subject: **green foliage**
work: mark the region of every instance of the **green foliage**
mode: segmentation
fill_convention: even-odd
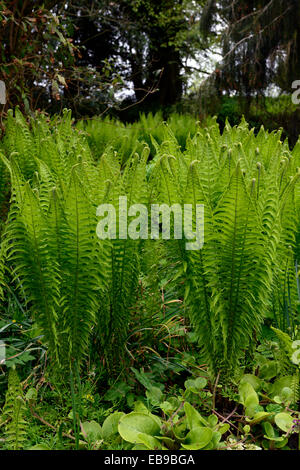
[[[238,449],[242,450],[279,449],[289,450],[289,442],[298,431],[296,423],[297,412],[293,410],[288,389],[283,382],[277,387],[283,399],[279,400],[274,396],[271,383],[251,374],[246,374],[240,379],[238,399],[245,409],[244,414],[237,413],[238,421],[234,419],[236,407],[230,415],[231,419],[226,421],[214,410],[210,415],[211,406],[203,412],[203,394],[209,397],[210,393],[207,389],[207,382],[201,377],[189,378],[185,383],[184,389],[176,389],[176,395],[153,391],[151,396],[146,392],[147,397],[141,397],[132,404],[133,411],[126,413],[115,411],[106,418],[101,427],[96,421],[88,421],[82,424],[82,434],[90,448],[115,448],[119,445],[122,449],[143,450],[213,450]],[[253,436],[257,439],[253,443]]]
[[[8,382],[8,387],[6,395],[6,399],[2,414],[2,420],[6,422],[5,430],[6,444],[8,449],[15,450],[19,450],[23,449],[26,442],[26,426],[27,424],[24,416],[26,409],[24,401],[23,393],[19,378],[15,368],[11,368],[9,373]]]
[[[76,448],[90,450],[201,450],[225,450],[229,449],[252,450],[294,449],[299,430],[297,404],[293,399],[292,388],[293,376],[275,376],[270,379],[266,378],[265,370],[260,370],[258,360],[253,366],[257,375],[249,374],[242,375],[237,385],[231,385],[230,392],[231,400],[226,402],[226,411],[222,408],[220,400],[227,396],[226,391],[221,385],[210,383],[205,370],[192,375],[184,373],[178,374],[166,385],[166,367],[159,376],[151,367],[151,373],[134,369],[134,376],[130,374],[119,383],[118,389],[126,389],[127,405],[112,396],[112,406],[108,406],[105,396],[100,397],[89,378],[82,373],[80,379],[75,366],[72,381],[72,397],[65,391],[61,396],[55,382],[34,385],[31,379],[31,385],[25,397],[33,416],[27,413],[26,422],[27,447],[31,450],[46,450]],[[76,416],[77,430],[64,432],[71,429]],[[214,405],[217,391],[219,408]],[[239,403],[244,407],[244,413],[239,407]]]
[[[161,112],[154,114],[150,113],[146,114],[142,113],[138,121],[125,125],[121,122],[115,119],[108,117],[104,119],[94,118],[86,121],[82,120],[77,123],[76,127],[84,133],[95,158],[97,159],[101,158],[102,154],[107,152],[112,148],[117,153],[123,164],[135,154],[141,152],[145,143],[149,146],[151,159],[155,156],[156,151],[153,140],[158,144],[162,144],[166,137],[166,133]],[[174,113],[169,116],[166,122],[175,135],[182,149],[185,149],[189,134],[192,138],[197,132],[197,124],[193,116]]]
[[[291,153],[286,142],[281,143],[280,132],[268,133],[262,128],[256,136],[243,120],[239,126],[232,127],[227,123],[222,135],[214,119],[205,128],[193,127],[188,119],[174,116],[169,125],[159,123],[159,116],[142,116],[139,125],[126,127],[110,147],[106,144],[115,129],[108,131],[96,154],[97,141],[89,141],[88,129],[96,139],[111,122],[94,121],[74,127],[70,112],[64,111],[62,119],[52,118],[50,123],[43,114],[27,123],[17,110],[16,117],[9,115],[2,159],[11,174],[11,206],[2,243],[2,261],[6,259],[20,290],[24,294],[34,322],[41,329],[52,360],[62,368],[70,368],[74,360],[80,365],[94,340],[109,369],[121,367],[120,358],[126,346],[131,318],[136,307],[136,296],[142,270],[150,266],[156,271],[154,288],[159,290],[160,267],[164,262],[168,269],[168,283],[175,288],[177,297],[184,299],[185,315],[191,322],[205,361],[209,364],[212,377],[221,372],[224,380],[231,380],[250,348],[253,337],[258,340],[263,322],[268,318],[284,331],[295,337],[299,299],[295,266],[298,254],[297,238],[299,227],[299,156],[297,150]],[[183,240],[154,240],[149,242],[116,236],[114,240],[100,240],[96,235],[97,219],[96,210],[100,203],[112,204],[118,213],[120,196],[126,196],[128,206],[135,204],[180,204],[205,205],[205,237],[203,249],[186,250],[187,234]],[[129,131],[133,142],[140,126],[144,129],[137,145],[129,151],[121,151],[124,134]],[[142,140],[155,123],[159,124],[151,136],[152,160],[148,162],[149,149]],[[187,127],[180,137],[179,129],[185,122]],[[179,143],[174,132],[183,140]]]
[[[1,78],[5,80],[7,91],[7,107],[19,105],[27,112],[34,108],[32,101],[34,100],[36,108],[38,100],[44,97],[45,92],[40,84],[44,79],[51,88],[53,99],[59,99],[60,86],[68,86],[62,74],[57,72],[58,65],[63,63],[64,67],[74,67],[74,55],[78,49],[69,40],[67,27],[53,11],[55,4],[51,2],[39,3],[29,1],[24,4],[0,1],[0,15],[1,27],[0,40],[3,47],[0,70]],[[34,99],[34,90],[39,96],[35,95]]]
[[[257,137],[243,121],[240,126],[231,128],[228,123],[222,136],[215,123],[206,129],[200,129],[195,137],[189,141],[185,153],[180,152],[173,137],[163,147],[164,154],[159,156],[153,176],[159,200],[168,204],[203,204],[205,209],[205,241],[202,249],[193,251],[183,250],[182,241],[173,241],[167,245],[169,252],[169,262],[177,260],[174,279],[181,279],[185,287],[185,299],[189,309],[189,314],[205,356],[214,371],[222,369],[231,375],[254,337],[259,335],[260,327],[271,306],[271,296],[284,293],[284,286],[288,281],[292,287],[284,294],[290,303],[289,322],[295,320],[297,298],[293,255],[290,247],[294,247],[298,220],[295,215],[299,202],[298,194],[299,178],[298,164],[290,155],[285,145],[280,142],[280,133],[268,135],[262,128]],[[284,320],[283,313],[274,302],[275,314]]]
[[[104,349],[108,363],[113,362],[113,354],[118,356],[118,348],[123,347],[127,336],[128,322],[138,283],[139,265],[138,256],[139,244],[130,240],[100,241],[96,233],[97,222],[96,209],[101,202],[111,202],[117,205],[119,195],[127,195],[129,204],[136,202],[147,202],[145,183],[147,150],[143,151],[140,159],[135,156],[123,170],[112,152],[105,154],[99,163],[94,162],[85,139],[72,129],[70,114],[65,112],[64,118],[52,134],[44,128],[45,118],[34,124],[33,132],[23,123],[27,130],[19,135],[20,123],[15,121],[15,134],[12,127],[10,133],[15,139],[17,152],[13,153],[7,140],[4,144],[10,158],[2,157],[10,171],[12,182],[12,203],[7,227],[4,238],[8,263],[13,266],[13,274],[31,306],[35,322],[41,328],[52,359],[61,366],[70,366],[73,360],[80,362],[87,351],[93,328],[97,330],[98,338]],[[33,152],[24,159],[20,159],[24,147]],[[27,161],[36,167],[35,173],[29,171]],[[36,157],[35,148],[39,148],[39,157]]]
[[[250,424],[246,433],[257,433],[256,428],[261,426],[263,431],[263,438],[262,445],[264,449],[287,448],[288,436],[295,431],[294,420],[295,412],[290,410],[290,405],[293,400],[293,392],[291,388],[287,387],[287,381],[277,381],[277,389],[278,395],[274,396],[274,389],[261,381],[254,376],[249,375],[243,377],[239,386],[239,399],[245,409],[246,420]],[[270,403],[265,406],[260,405],[259,394]],[[256,391],[251,383],[255,379]],[[269,393],[264,390],[269,388]],[[275,405],[271,402],[279,404]],[[280,434],[283,430],[284,434]]]

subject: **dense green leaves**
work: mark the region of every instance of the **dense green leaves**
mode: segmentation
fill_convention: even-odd
[[[284,301],[288,299],[288,327],[298,315],[295,306],[298,299],[296,289],[294,252],[296,245],[299,200],[298,193],[299,181],[298,158],[293,158],[285,145],[280,142],[280,133],[267,134],[262,128],[256,138],[244,121],[239,126],[231,128],[228,124],[222,136],[214,123],[207,129],[200,129],[198,133],[188,144],[186,153],[176,152],[171,141],[165,155],[159,159],[159,178],[155,175],[160,200],[171,205],[178,202],[204,204],[205,212],[205,242],[202,250],[190,251],[183,250],[180,242],[166,245],[169,250],[169,263],[175,259],[182,263],[183,270],[177,262],[175,278],[180,276],[185,286],[185,297],[190,317],[198,336],[204,354],[214,371],[223,369],[228,375],[232,373],[254,338],[258,337],[260,327],[265,317],[272,314],[286,326],[285,314],[280,305],[271,303],[272,296],[284,296]]]
[[[89,349],[91,338],[95,337],[109,368],[118,364],[126,346],[129,324],[136,301],[136,294],[142,265],[147,267],[146,255],[158,263],[163,255],[169,267],[168,277],[183,299],[200,347],[213,375],[221,371],[230,378],[258,335],[264,319],[269,315],[280,329],[293,331],[296,319],[298,296],[295,265],[298,256],[299,204],[299,145],[292,154],[280,139],[280,133],[269,134],[262,129],[256,137],[243,120],[237,128],[227,125],[222,135],[213,119],[185,142],[185,149],[179,145],[170,127],[162,125],[161,144],[150,138],[154,158],[148,163],[149,149],[139,141],[139,153],[118,154],[107,146],[103,154],[95,153],[95,142],[89,144],[86,134],[73,127],[70,113],[65,111],[62,119],[53,118],[49,125],[42,115],[28,125],[17,111],[15,120],[10,114],[7,134],[3,142],[3,162],[10,172],[12,185],[12,203],[2,243],[1,265],[6,258],[32,310],[33,318],[42,329],[51,356],[56,362],[70,366],[73,360],[80,362]],[[197,204],[204,205],[204,244],[202,249],[186,250],[187,233],[182,240],[172,236],[175,222],[171,222],[171,240],[149,240],[145,251],[145,240],[124,237],[117,228],[115,240],[100,240],[97,236],[97,207],[102,203],[112,204],[116,210],[116,221],[119,228],[119,197],[126,197],[128,208],[135,204],[164,204],[168,206],[190,204],[194,207],[192,225],[196,225],[195,208]],[[93,121],[93,135],[97,133],[97,121]]]

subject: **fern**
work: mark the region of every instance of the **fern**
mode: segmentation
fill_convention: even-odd
[[[6,399],[3,411],[3,419],[8,422],[5,428],[5,434],[7,447],[12,450],[19,450],[23,449],[26,442],[26,428],[27,424],[24,416],[26,411],[26,407],[24,402],[23,393],[19,378],[16,370],[12,368],[9,372],[8,383],[8,388],[6,394]]]
[[[172,157],[161,156],[153,172],[153,177],[157,182],[156,189],[158,200],[171,204],[181,201],[205,205],[205,241],[203,249],[198,252],[186,253],[177,242],[177,255],[174,255],[174,243],[169,254],[172,259],[176,258],[182,262],[181,276],[185,285],[185,296],[191,320],[197,333],[202,351],[213,372],[221,370],[228,376],[233,373],[254,338],[258,336],[260,327],[269,309],[276,276],[283,266],[282,259],[288,261],[290,254],[288,246],[295,243],[295,218],[293,214],[293,196],[300,174],[295,175],[296,167],[290,164],[284,174],[280,171],[282,146],[276,133],[269,135],[262,129],[256,138],[243,121],[239,127],[231,128],[228,124],[221,137],[214,122],[209,129],[200,130],[189,143],[183,159],[191,166],[183,165],[181,152],[175,152],[172,144]],[[186,191],[181,191],[186,181]],[[174,276],[178,281],[178,272]]]
[[[144,251],[145,241],[120,238],[113,240],[98,240],[96,209],[102,203],[112,203],[118,215],[119,196],[126,196],[128,205],[145,203],[149,210],[151,204],[203,204],[205,208],[205,241],[202,250],[190,251],[185,249],[186,240],[147,241],[147,257],[153,251],[156,267],[161,266],[159,256],[165,257],[171,286],[185,303],[185,311],[197,335],[199,345],[214,377],[220,372],[228,379],[234,373],[256,339],[266,316],[271,317],[276,325],[287,331],[294,328],[299,300],[295,266],[299,266],[300,195],[299,185],[300,145],[290,152],[286,142],[281,142],[281,132],[268,133],[262,127],[256,136],[243,119],[239,126],[232,127],[227,123],[222,134],[213,118],[202,128],[189,118],[176,116],[163,124],[159,115],[142,116],[138,123],[126,126],[111,119],[74,123],[70,112],[65,110],[62,116],[49,119],[41,114],[27,122],[18,111],[8,116],[6,137],[3,142],[1,160],[11,179],[11,204],[1,246],[0,269],[0,284],[5,287],[5,263],[11,268],[19,287],[25,294],[35,321],[42,330],[53,362],[70,369],[74,361],[80,365],[88,352],[92,341],[96,341],[101,357],[105,357],[108,367],[119,364],[130,333],[129,327],[136,300]]]

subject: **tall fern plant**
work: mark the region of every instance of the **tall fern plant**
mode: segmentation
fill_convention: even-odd
[[[135,291],[138,285],[139,267],[139,244],[131,240],[101,240],[97,237],[96,230],[98,220],[96,214],[98,204],[111,202],[118,209],[119,195],[127,196],[129,206],[135,202],[147,202],[146,174],[147,148],[140,157],[136,156],[122,168],[116,154],[109,150],[98,163],[94,161],[84,137],[71,127],[70,117],[66,115],[59,127],[49,134],[42,119],[31,132],[40,153],[38,158],[35,154],[31,155],[36,171],[29,180],[17,152],[11,152],[8,159],[2,154],[2,160],[10,171],[12,186],[11,206],[7,225],[3,240],[3,257],[12,268],[15,277],[31,308],[33,317],[42,331],[54,364],[64,368],[70,368],[73,362],[80,363],[89,349],[92,336],[96,336],[108,363],[118,362],[127,338],[131,309],[135,301]]]
[[[282,146],[277,135],[269,135],[262,130],[257,138],[248,130],[245,121],[237,128],[227,127],[222,136],[214,123],[210,129],[203,129],[189,142],[185,153],[174,152],[174,141],[169,143],[170,151],[158,159],[154,173],[160,200],[171,205],[175,203],[205,204],[205,242],[202,250],[190,251],[183,250],[182,241],[178,241],[176,255],[181,264],[177,263],[175,277],[182,280],[190,318],[198,337],[204,356],[210,365],[212,373],[233,374],[252,341],[257,339],[260,327],[270,307],[275,278],[274,274],[280,272],[288,254],[288,245],[295,245],[295,218],[291,216],[294,192],[299,180],[299,172],[292,168],[286,178],[281,173]],[[170,259],[174,259],[175,239],[170,246]]]

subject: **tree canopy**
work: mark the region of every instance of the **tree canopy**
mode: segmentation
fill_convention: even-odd
[[[182,101],[187,96],[195,67],[209,76],[205,83],[213,84],[214,96],[235,92],[248,98],[258,94],[264,94],[273,85],[280,91],[290,92],[292,82],[300,77],[300,61],[298,52],[300,45],[300,5],[294,0],[247,1],[223,0],[121,0],[117,2],[106,0],[87,2],[76,0],[62,2],[50,1],[41,2],[28,0],[0,0],[0,77],[7,85],[7,101],[4,111],[18,105],[25,111],[41,108],[53,113],[65,107],[71,108],[76,116],[89,115],[123,111],[127,117],[129,112],[166,110]],[[220,56],[212,74],[207,65],[207,58],[214,63],[212,48],[219,48]],[[203,85],[199,80],[196,84],[201,91]]]

